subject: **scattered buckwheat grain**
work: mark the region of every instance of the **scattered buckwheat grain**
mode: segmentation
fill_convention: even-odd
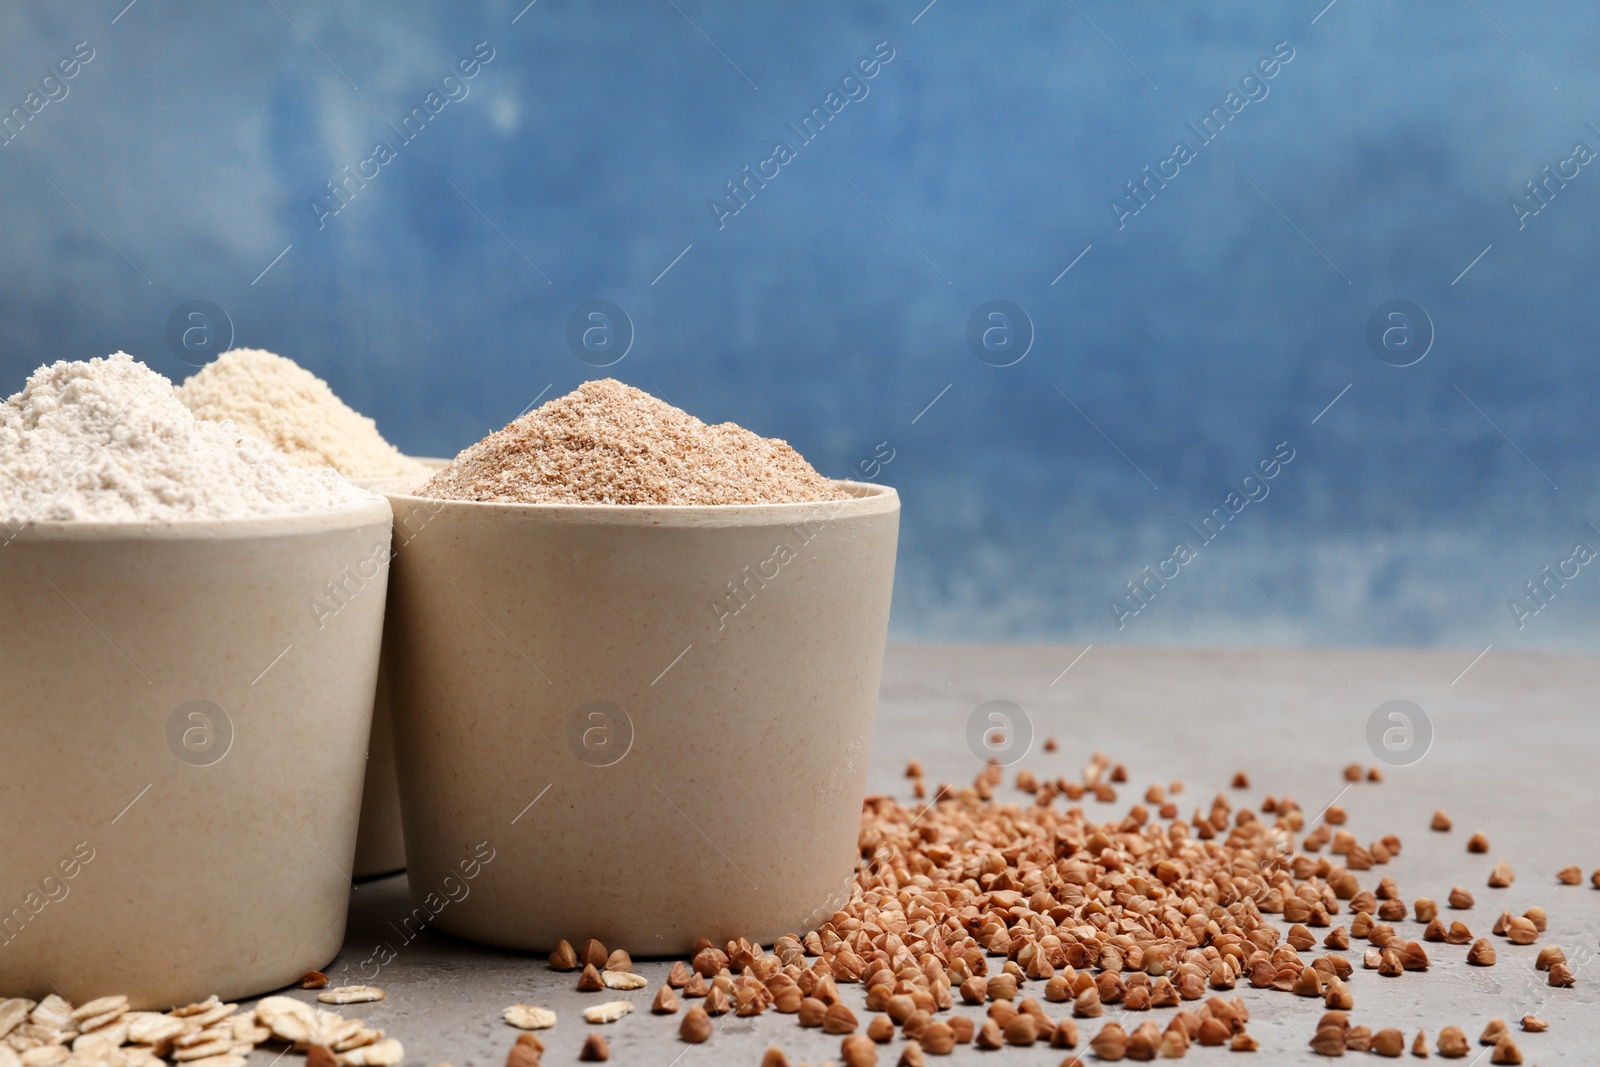
[[[701,1006],[695,1004],[685,1014],[679,1029],[680,1039],[686,1042],[698,1044],[706,1041],[712,1035],[713,1025],[709,1016]]]
[[[532,1033],[520,1034],[508,1053],[505,1067],[539,1067],[544,1049],[542,1042]]]
[[[863,1034],[850,1034],[842,1039],[840,1057],[844,1067],[875,1067],[878,1061],[878,1056],[875,1044]]]
[[[1490,1063],[1497,1065],[1519,1065],[1523,1063],[1522,1055],[1518,1047],[1508,1034],[1504,1034],[1495,1043],[1490,1058]]]
[[[1470,1045],[1464,1031],[1454,1026],[1446,1026],[1440,1032],[1437,1044],[1437,1050],[1443,1058],[1462,1058],[1470,1053]]]
[[[551,968],[558,971],[569,971],[577,969],[579,962],[576,952],[568,941],[563,938],[558,944],[555,950],[551,953],[548,961]]]

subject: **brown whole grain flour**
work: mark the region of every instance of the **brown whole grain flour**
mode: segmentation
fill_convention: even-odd
[[[509,503],[668,505],[762,504],[834,500],[845,495],[784,441],[762,437],[733,423],[710,425],[638,389],[610,378],[589,382],[523,416],[462,452],[418,491],[420,495],[451,500]]]

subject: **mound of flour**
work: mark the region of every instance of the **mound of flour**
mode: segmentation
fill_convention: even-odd
[[[324,380],[285,357],[261,349],[234,349],[223,354],[175,389],[179,399],[201,419],[231,420],[241,429],[271,444],[296,466],[309,469],[330,467],[351,478],[371,479],[429,474],[428,467],[404,455],[381,436],[374,421],[346,405]]]
[[[0,523],[13,529],[29,521],[162,521],[283,516],[358,506],[378,498],[331,471],[304,471],[230,423],[199,420],[177,399],[170,381],[122,352],[103,359],[58,362],[35,371],[24,389],[0,405]]]
[[[709,425],[666,402],[612,378],[586,382],[571,393],[548,402],[462,452],[419,490],[420,495],[453,500],[516,503],[564,503],[706,505],[816,502],[840,499],[843,493],[783,440],[765,438],[732,423]]]

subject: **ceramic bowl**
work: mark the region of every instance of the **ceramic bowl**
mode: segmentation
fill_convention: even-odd
[[[136,1007],[165,1008],[217,995],[233,1000],[281,987],[334,958],[343,938],[386,596],[392,517],[386,500],[325,513],[279,518],[153,524],[49,523],[24,526],[0,551],[0,686],[5,734],[0,761],[0,991],[35,999],[56,990],[77,1003],[105,994],[126,993]]]
[[[823,921],[849,898],[893,581],[900,504],[893,488],[840,482],[841,499],[831,503],[701,507],[491,504],[433,500],[389,490],[397,520],[386,656],[412,899],[429,923],[447,932],[491,944],[542,951],[591,936],[641,956],[684,953],[697,938],[769,940]]]

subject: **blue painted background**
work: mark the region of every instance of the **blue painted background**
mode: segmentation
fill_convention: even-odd
[[[1367,644],[1589,648],[1599,633],[1600,575],[1585,567],[1518,622],[1507,602],[1584,542],[1597,547],[1596,190],[1600,168],[1584,166],[1520,224],[1510,202],[1582,142],[1600,148],[1600,72],[1592,58],[1600,11],[1520,0],[1172,5],[1149,2],[732,4],[686,0],[211,4],[97,2],[0,8],[0,108],[17,108],[79,41],[95,55],[0,151],[0,385],[9,393],[42,361],[127,349],[174,378],[188,372],[164,341],[167,317],[184,300],[211,299],[230,313],[238,343],[275,349],[313,369],[410,453],[448,455],[594,373],[567,347],[567,317],[585,300],[610,299],[631,315],[637,339],[612,373],[713,421],[732,419],[789,442],[838,477],[892,449],[882,475],[905,499],[895,623],[912,638]],[[1153,168],[1275,48],[1292,56],[1136,216],[1110,206],[1147,164]],[[1437,336],[1425,359],[1405,369],[1381,363],[1364,339],[1372,310],[1400,297],[1425,307]],[[1002,369],[979,360],[965,338],[972,310],[994,298],[1021,306],[1037,336],[1023,361]],[[1210,545],[1190,529],[1283,442],[1295,457]],[[808,145],[790,130],[881,44],[894,55]],[[722,226],[709,203],[782,140],[795,157]],[[335,216],[312,205],[381,139],[397,151]],[[1142,608],[1122,585],[1169,557],[1180,539],[1197,552]],[[455,95],[408,144],[388,126],[445,88]],[[494,56],[467,82],[442,81],[482,41]]]

